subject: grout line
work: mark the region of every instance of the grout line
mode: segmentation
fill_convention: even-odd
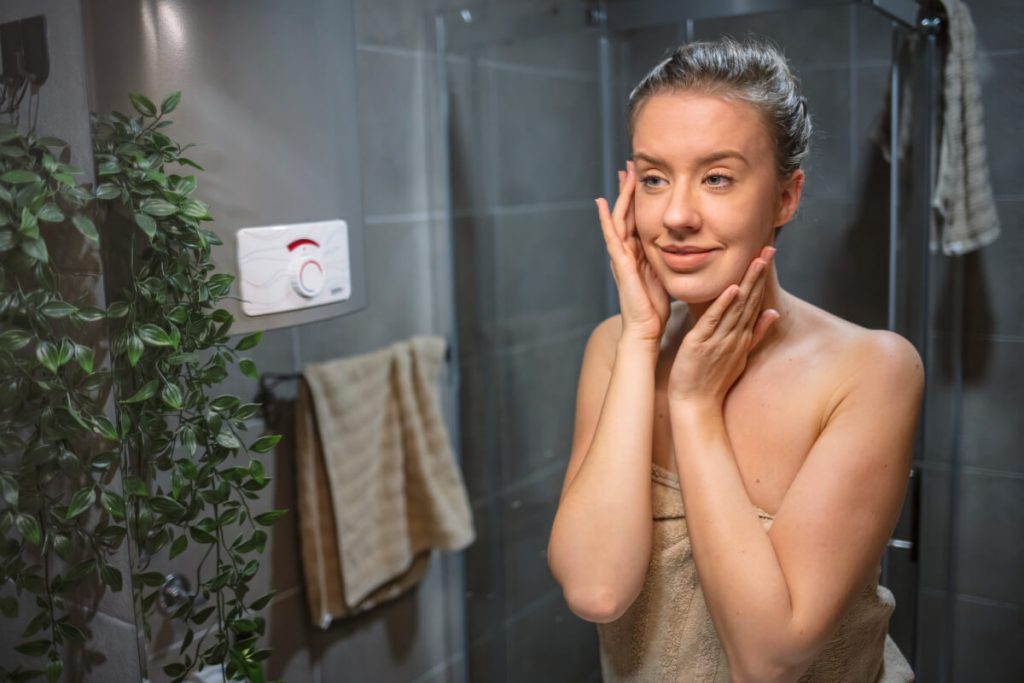
[[[1024,55],[1024,48],[1003,48],[1005,49],[985,50],[979,50],[977,55],[987,57],[993,57],[1016,56]]]
[[[954,599],[973,604],[1021,611],[1022,609],[1021,605],[1013,602],[1007,602],[970,594],[957,592],[953,594]],[[920,588],[921,593],[940,598],[948,598],[949,593],[945,590],[924,586]]]
[[[1011,470],[1004,470],[973,465],[959,465],[958,472],[987,477],[1011,479],[1024,480],[1024,472],[1019,472]],[[943,472],[945,473],[952,472],[952,462],[946,461],[924,460],[916,459],[913,464],[925,471]]]

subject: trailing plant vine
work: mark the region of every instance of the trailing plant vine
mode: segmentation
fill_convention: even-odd
[[[93,196],[73,178],[81,171],[69,164],[70,150],[64,141],[19,132],[15,125],[0,124],[0,425],[0,539],[0,614],[27,622],[14,650],[39,663],[37,667],[0,668],[0,680],[58,679],[63,671],[62,647],[69,641],[85,641],[85,636],[74,620],[66,597],[88,577],[119,588],[121,573],[108,561],[124,540],[126,530],[114,513],[88,514],[102,495],[109,510],[119,510],[117,494],[107,488],[119,457],[106,439],[115,440],[115,427],[102,411],[110,372],[94,368],[95,349],[78,341],[85,336],[97,337],[95,325],[104,318],[104,311],[90,305],[86,294],[71,302],[64,299],[61,277],[51,258],[46,239],[66,239],[67,219],[89,240],[97,241],[97,229],[83,211]],[[22,612],[27,602],[32,614]]]
[[[233,364],[247,377],[258,377],[254,362],[239,355],[258,344],[262,333],[249,334],[231,345],[232,315],[217,303],[227,297],[234,276],[215,272],[210,249],[221,241],[202,224],[211,220],[207,205],[193,196],[197,178],[181,173],[187,167],[203,169],[183,154],[188,150],[163,133],[181,96],[175,92],[157,106],[140,93],[129,96],[136,112],[92,117],[97,186],[89,191],[73,182],[74,169],[45,151],[60,141],[40,140],[5,129],[0,138],[18,141],[25,154],[0,153],[0,183],[15,187],[0,194],[0,249],[4,289],[0,307],[4,331],[0,336],[0,444],[15,457],[0,470],[0,483],[6,507],[0,517],[4,540],[1,579],[10,579],[17,591],[33,593],[40,613],[30,621],[25,638],[46,627],[50,635],[19,644],[21,654],[48,658],[44,668],[0,673],[11,680],[60,676],[60,646],[68,639],[84,639],[82,632],[70,624],[62,595],[90,576],[118,591],[124,579],[109,559],[129,535],[132,545],[132,584],[147,640],[165,576],[154,564],[198,546],[194,593],[171,607],[171,616],[187,625],[177,658],[163,669],[175,682],[206,666],[219,666],[230,679],[263,681],[262,662],[270,652],[257,646],[266,624],[259,614],[274,595],[249,596],[269,527],[286,512],[277,510],[255,514],[249,505],[270,482],[258,454],[272,450],[281,436],[260,436],[245,446],[247,425],[261,407],[230,395],[213,395]],[[32,226],[38,220],[60,223],[68,213],[74,226],[92,241],[98,236],[90,211],[107,239],[120,240],[106,255],[129,262],[106,310],[63,301],[56,292],[58,276],[47,260],[45,243]],[[110,370],[95,370],[92,351],[53,323],[86,324],[106,319],[109,326]],[[100,410],[106,387],[113,389],[116,407],[110,420]],[[17,599],[6,595],[0,602],[4,614],[13,617]],[[52,553],[64,560],[66,570],[51,575]],[[116,490],[114,473],[120,472],[121,490]]]

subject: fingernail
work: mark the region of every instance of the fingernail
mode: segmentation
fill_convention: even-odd
[[[768,247],[768,256],[769,258],[773,257],[776,252],[777,251],[775,247]]]

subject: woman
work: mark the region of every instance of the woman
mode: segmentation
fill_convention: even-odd
[[[803,98],[783,57],[770,45],[729,40],[684,45],[646,77],[629,97],[633,160],[620,175],[620,193],[613,210],[597,199],[600,221],[619,293],[621,313],[597,325],[586,346],[579,383],[572,451],[548,549],[549,564],[575,614],[598,623],[604,680],[617,681],[857,682],[914,680],[906,661],[886,632],[894,605],[890,591],[877,584],[881,557],[903,507],[923,383],[921,360],[912,345],[893,332],[861,329],[783,291],[773,264],[775,234],[798,210],[811,125]]]

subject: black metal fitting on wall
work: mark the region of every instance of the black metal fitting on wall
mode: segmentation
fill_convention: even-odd
[[[0,113],[11,113],[17,110],[27,90],[31,87],[33,94],[37,93],[39,88],[46,80],[49,74],[49,61],[46,32],[46,21],[44,16],[40,15],[24,19],[7,22],[0,24],[0,83]]]

